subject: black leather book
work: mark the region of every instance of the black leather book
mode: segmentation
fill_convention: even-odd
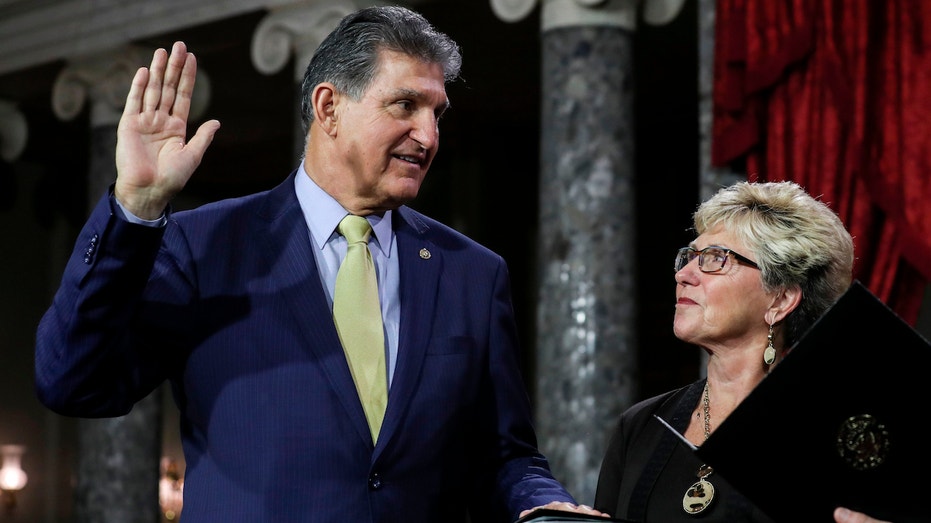
[[[846,293],[807,331],[789,353],[695,452],[702,459],[778,522],[833,522],[832,512],[840,505],[895,523],[931,521],[926,473],[931,472],[931,457],[925,425],[929,395],[931,344],[861,284],[855,281]]]

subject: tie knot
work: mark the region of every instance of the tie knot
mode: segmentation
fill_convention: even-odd
[[[366,218],[351,214],[344,217],[339,224],[337,228],[338,232],[346,238],[348,243],[355,243],[360,242],[367,243],[370,235],[372,231],[371,226]]]

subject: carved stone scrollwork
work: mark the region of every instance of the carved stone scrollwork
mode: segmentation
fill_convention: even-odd
[[[274,10],[260,22],[253,36],[251,50],[253,64],[260,73],[273,74],[280,71],[287,63],[293,51],[295,57],[295,76],[298,81],[302,79],[305,68],[316,49],[329,32],[334,28],[343,17],[359,8],[354,2],[333,2],[320,5],[295,5]]]
[[[506,22],[514,22],[519,21],[526,17],[533,9],[537,5],[537,0],[491,0],[491,6],[496,16]]]
[[[555,28],[573,26],[603,26],[618,27],[632,31],[636,29],[637,9],[640,0],[609,0],[601,2],[596,2],[581,0],[543,0],[541,19],[541,24],[544,31]]]
[[[115,52],[96,55],[73,60],[60,72],[54,83],[52,94],[52,107],[55,115],[65,121],[71,120],[80,114],[88,98],[92,98],[93,102],[91,120],[97,123],[114,123],[118,120],[134,74],[140,65],[149,63],[146,54],[140,49],[127,47]]]
[[[4,161],[10,163],[17,159],[24,149],[28,139],[28,125],[24,116],[14,104],[0,100],[0,157]]]
[[[645,21],[651,25],[659,26],[664,25],[672,21],[681,11],[683,5],[686,0],[645,0],[643,16]]]
[[[91,126],[114,124],[119,120],[133,78],[139,67],[151,63],[151,51],[134,47],[126,47],[116,51],[74,60],[60,72],[54,83],[52,93],[52,106],[54,114],[59,118],[66,121],[73,119],[81,112],[88,98],[93,102],[91,109]],[[201,116],[209,102],[210,92],[210,82],[204,70],[199,70],[192,97],[189,118],[195,120]]]

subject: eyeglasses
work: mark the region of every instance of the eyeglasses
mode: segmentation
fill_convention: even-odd
[[[698,261],[699,268],[702,272],[709,273],[721,271],[725,266],[728,256],[732,256],[739,261],[753,268],[759,269],[759,266],[751,260],[730,249],[718,246],[709,246],[701,250],[697,250],[690,247],[684,247],[678,250],[675,260],[674,270],[678,272],[694,259],[698,256]]]

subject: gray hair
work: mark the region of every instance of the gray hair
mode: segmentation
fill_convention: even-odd
[[[846,291],[851,283],[854,258],[854,244],[851,236],[836,213],[826,204],[810,195],[795,182],[740,182],[723,188],[699,206],[693,217],[695,231],[700,234],[720,226],[732,233],[754,254],[761,273],[763,288],[768,292],[796,287],[802,290],[801,304],[786,318],[784,340],[787,348],[792,346],[807,329]]]
[[[427,62],[442,65],[446,82],[451,82],[459,77],[462,60],[458,44],[447,35],[438,31],[420,14],[401,6],[377,6],[359,10],[344,17],[337,26],[323,41],[315,52],[304,74],[301,91],[301,116],[305,135],[314,117],[310,97],[314,88],[322,82],[331,82],[339,92],[345,93],[354,100],[360,100],[377,73],[380,51],[386,50],[403,53]]]

